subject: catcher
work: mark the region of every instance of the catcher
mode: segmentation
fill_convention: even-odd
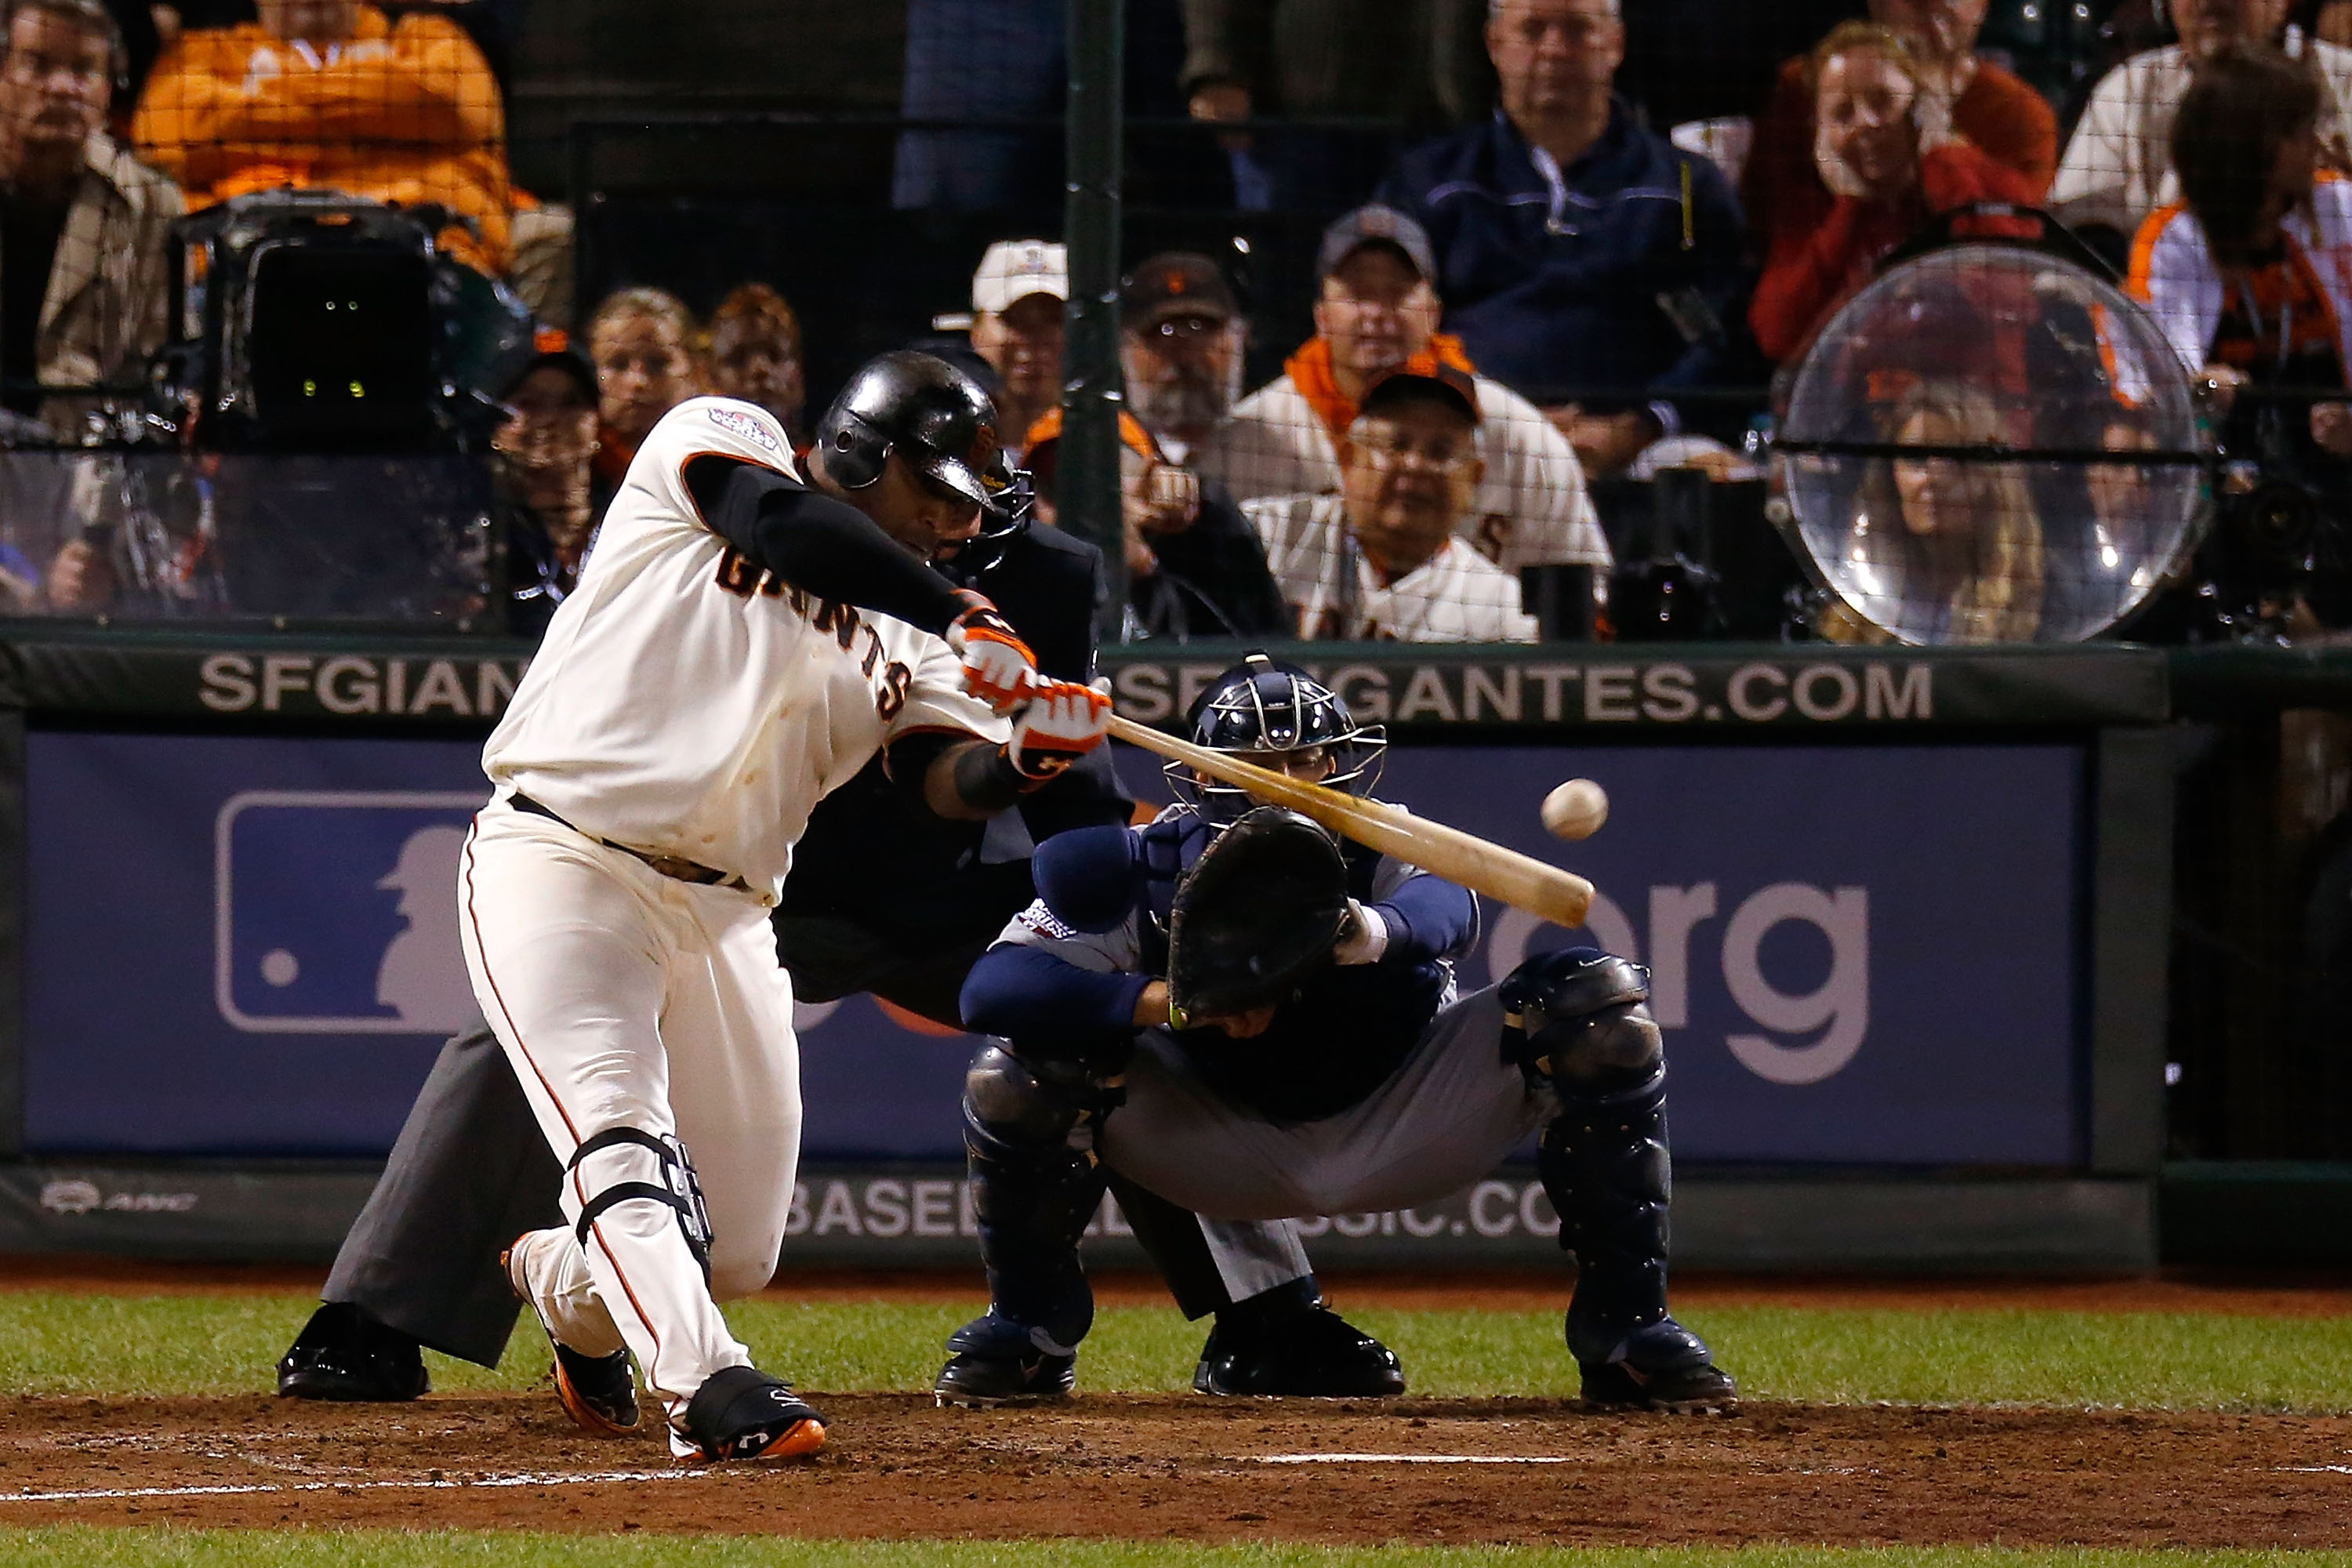
[[[995,1036],[969,1069],[964,1111],[992,1310],[954,1334],[934,1391],[943,1404],[1010,1404],[1066,1395],[1093,1306],[1076,1247],[1109,1173],[1207,1216],[1242,1220],[1391,1210],[1432,1202],[1486,1176],[1531,1130],[1542,1129],[1538,1171],[1580,1265],[1565,1328],[1588,1403],[1687,1412],[1734,1408],[1737,1385],[1665,1309],[1668,1179],[1662,1041],[1639,966],[1587,948],[1532,957],[1499,984],[1457,997],[1452,963],[1475,939],[1476,900],[1468,891],[1328,835],[1310,820],[1170,766],[1188,799],[1141,828],[1082,828],[1041,846],[1034,866],[1039,896],[972,969],[961,996],[967,1026]],[[1305,671],[1254,653],[1204,692],[1189,715],[1195,742],[1308,779],[1369,792],[1382,742]]]

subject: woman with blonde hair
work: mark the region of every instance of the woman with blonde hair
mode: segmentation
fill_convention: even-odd
[[[2004,422],[1991,396],[1976,387],[1947,380],[1916,384],[1898,398],[1885,424],[1889,439],[1899,446],[1929,448],[1917,457],[1875,462],[1864,482],[1843,573],[1855,612],[1910,641],[1939,644],[2034,641],[2042,622],[2046,572],[2042,529],[2021,463],[1990,459],[1990,450],[2006,443]],[[1974,459],[1948,449],[1987,447],[1989,459]]]
[[[617,485],[641,442],[666,412],[703,391],[704,370],[695,351],[697,329],[691,311],[677,297],[654,287],[628,287],[606,296],[591,317],[584,335],[599,384],[601,426],[598,473]]]

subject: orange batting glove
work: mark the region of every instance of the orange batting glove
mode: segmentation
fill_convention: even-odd
[[[968,606],[947,628],[944,639],[962,662],[965,690],[1000,714],[1009,712],[1040,683],[1033,651],[985,596],[970,590],[960,590],[957,595]]]

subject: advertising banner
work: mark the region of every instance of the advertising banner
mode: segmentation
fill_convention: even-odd
[[[1541,948],[1590,940],[1647,963],[1669,1046],[1675,1149],[1683,1161],[2059,1168],[2080,1163],[2084,757],[2074,745],[1397,746],[1381,793],[1418,811],[1582,871],[1603,889],[1586,933],[1565,933],[1494,907],[1460,978],[1475,987]],[[441,1038],[474,1016],[455,931],[455,867],[467,816],[485,795],[475,742],[347,738],[203,737],[36,731],[30,738],[26,1067],[27,1145],[42,1154],[378,1155],[386,1150]],[[856,998],[802,1010],[808,1155],[816,1161],[954,1160],[960,1153],[957,1095],[971,1044]],[[1580,773],[1602,783],[1613,801],[1610,824],[1590,842],[1565,846],[1544,835],[1536,809],[1552,784]],[[1131,789],[1165,798],[1156,765],[1132,754],[1120,764]]]

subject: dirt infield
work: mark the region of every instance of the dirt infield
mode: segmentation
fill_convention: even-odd
[[[1101,1395],[1045,1411],[944,1412],[912,1395],[813,1396],[834,1421],[835,1444],[811,1462],[714,1470],[670,1466],[656,1436],[598,1442],[573,1429],[548,1395],[438,1397],[404,1407],[325,1407],[258,1396],[174,1401],[24,1400],[0,1411],[0,1524],[67,1521],[263,1527],[285,1524],[724,1531],[844,1537],[1090,1536],[1640,1544],[1782,1542],[2352,1547],[2352,1419],[1768,1405],[1728,1418],[1595,1415],[1547,1401],[1406,1402],[1391,1407]]]

